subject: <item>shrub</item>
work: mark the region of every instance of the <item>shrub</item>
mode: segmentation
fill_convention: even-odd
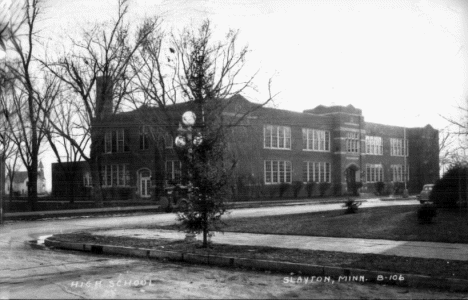
[[[435,205],[429,204],[423,204],[418,210],[417,215],[419,222],[424,224],[428,224],[432,223],[433,218],[437,215],[437,211]]]
[[[453,166],[444,174],[443,178],[437,181],[431,193],[430,197],[430,201],[436,204],[437,207],[440,207],[452,209],[457,208],[459,203],[458,201],[466,202],[467,196],[468,166],[466,165],[458,164]]]
[[[378,195],[382,195],[384,191],[385,186],[384,182],[376,182],[374,185],[375,193]]]
[[[310,182],[307,182],[306,186],[307,194],[308,197],[312,197],[313,191],[316,184],[316,183],[312,181],[308,181]]]
[[[297,198],[300,191],[302,189],[303,183],[302,181],[293,181],[292,186],[293,184],[293,188],[294,198]]]
[[[403,182],[395,182],[394,185],[394,194],[397,195],[402,195],[404,190],[404,186],[405,186]]]
[[[345,213],[346,214],[356,213],[358,209],[358,208],[361,204],[361,202],[357,202],[353,199],[352,198],[348,198],[348,200],[344,203],[343,207],[346,208]]]
[[[337,196],[340,195],[341,195],[342,185],[339,183],[335,183],[333,186],[333,195]]]
[[[323,197],[328,189],[330,188],[330,183],[325,182],[321,182],[319,185],[319,188],[320,196]]]
[[[385,195],[393,195],[394,193],[395,187],[393,182],[388,182],[385,187]]]
[[[357,182],[355,183],[354,194],[355,196],[359,196],[360,195],[359,190],[360,189],[363,187],[363,183],[361,182]]]
[[[279,189],[280,198],[284,197],[283,196],[290,187],[291,185],[288,183],[284,183],[284,182],[280,184]]]

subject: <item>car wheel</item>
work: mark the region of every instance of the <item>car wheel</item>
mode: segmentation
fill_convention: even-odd
[[[188,201],[185,199],[181,199],[178,206],[178,210],[182,212],[186,211],[188,208]]]

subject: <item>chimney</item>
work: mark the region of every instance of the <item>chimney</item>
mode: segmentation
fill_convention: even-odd
[[[101,76],[96,78],[96,117],[100,119],[105,118],[103,117],[113,114],[113,105],[112,101],[113,91],[113,84],[111,78],[108,76]]]

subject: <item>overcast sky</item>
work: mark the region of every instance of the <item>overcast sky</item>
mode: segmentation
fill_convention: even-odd
[[[273,91],[279,93],[274,104],[279,108],[297,111],[313,108],[318,105],[352,105],[363,110],[365,121],[418,128],[429,124],[441,130],[447,123],[440,116],[456,117],[456,106],[465,104],[468,98],[468,1],[464,0],[293,0],[226,0],[222,1],[194,0],[170,0],[166,1],[132,0],[130,7],[130,19],[135,21],[146,16],[161,15],[166,27],[175,29],[198,24],[205,18],[210,18],[218,33],[224,33],[230,28],[240,30],[241,44],[248,44],[251,51],[249,55],[249,71],[261,70],[256,82],[260,92],[247,95],[252,101],[265,99],[268,78],[273,77]],[[96,21],[102,21],[116,14],[116,0],[97,1],[93,0],[49,0],[44,15],[44,36],[57,40],[65,34],[73,33],[77,28]]]
[[[366,121],[405,126],[423,126],[429,123],[440,129],[446,124],[439,115],[454,115],[453,107],[464,103],[468,96],[468,0],[316,0],[300,1],[260,0],[256,1],[246,0],[203,1],[199,0],[172,0],[166,1],[132,0],[130,8],[130,19],[137,20],[146,16],[159,15],[163,17],[166,27],[178,28],[197,23],[206,18],[210,18],[219,33],[225,33],[229,28],[241,30],[241,44],[248,44],[251,51],[249,58],[249,67],[252,71],[261,70],[256,82],[261,93],[247,95],[252,99],[265,97],[268,78],[273,77],[273,91],[280,93],[276,100],[277,107],[297,111],[313,108],[318,105],[353,105],[363,110]],[[51,36],[58,37],[61,32],[70,32],[87,22],[101,21],[115,15],[117,1],[71,0],[66,1],[54,0],[49,2],[46,16],[47,31],[54,32]]]

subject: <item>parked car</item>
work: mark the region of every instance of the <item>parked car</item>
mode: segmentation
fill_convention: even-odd
[[[428,184],[424,185],[422,190],[419,196],[419,200],[421,204],[423,204],[430,201],[430,197],[432,190],[434,186],[434,184]]]
[[[167,211],[184,211],[188,208],[189,202],[193,198],[193,193],[192,186],[186,186],[178,184],[177,185],[167,186],[164,191],[164,195],[160,199],[160,203],[163,208]]]

